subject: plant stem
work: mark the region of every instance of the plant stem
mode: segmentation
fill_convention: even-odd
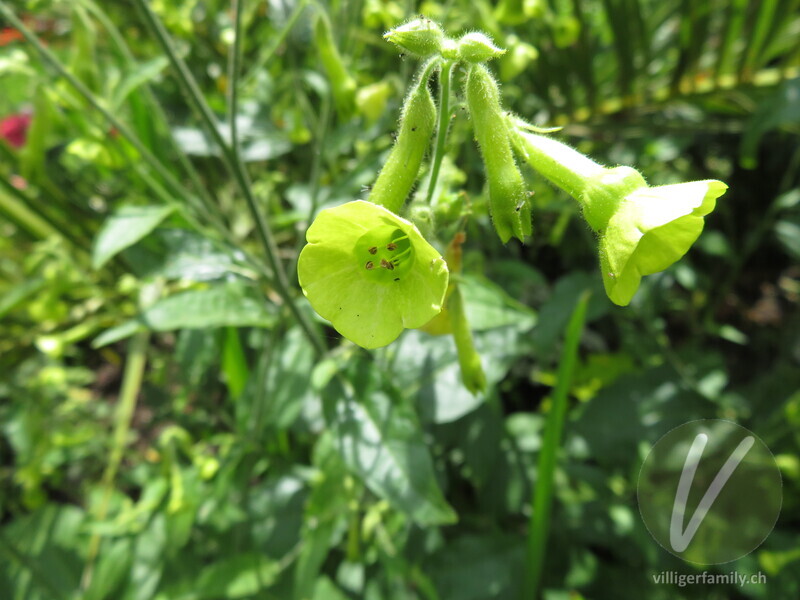
[[[232,0],[232,8],[234,16],[234,39],[228,54],[228,120],[231,152],[236,162],[241,162],[239,150],[237,117],[238,109],[238,87],[240,70],[242,5],[245,0]]]
[[[431,174],[428,183],[426,202],[429,206],[432,201],[434,192],[437,184],[444,153],[448,128],[450,121],[450,109],[449,105],[450,95],[450,90],[452,71],[455,65],[454,61],[446,61],[442,66],[439,79],[440,96],[439,119],[437,131],[437,137],[431,169]]]
[[[240,158],[233,150],[231,145],[226,143],[217,125],[217,121],[187,65],[178,55],[168,33],[146,0],[135,0],[149,27],[164,51],[177,75],[177,79],[187,98],[199,114],[209,134],[221,151],[224,164],[231,174],[245,201],[256,226],[256,232],[274,276],[274,283],[276,290],[286,304],[318,354],[322,354],[325,349],[317,331],[304,313],[302,313],[292,297],[286,273],[278,257],[278,247],[252,192],[248,175]],[[228,84],[236,87],[238,81],[232,80]]]
[[[143,331],[136,334],[131,340],[115,416],[115,424],[110,455],[102,480],[103,495],[96,517],[98,523],[106,518],[114,486],[114,481],[122,459],[145,368],[149,341],[149,331]],[[85,591],[90,585],[101,542],[100,533],[95,533],[90,540],[86,563],[81,580],[81,588]]]
[[[545,425],[544,438],[538,461],[537,478],[532,501],[532,512],[529,525],[524,593],[522,597],[526,600],[535,600],[539,591],[554,490],[553,485],[555,468],[566,416],[568,395],[577,360],[578,347],[586,316],[589,295],[586,291],[578,301],[566,329],[565,340],[557,375],[557,381],[552,397],[550,411]]]

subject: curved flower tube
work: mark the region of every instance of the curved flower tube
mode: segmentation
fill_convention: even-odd
[[[321,211],[307,231],[307,244],[299,255],[298,272],[300,285],[315,311],[330,322],[339,333],[360,346],[370,349],[384,346],[395,340],[405,328],[417,328],[423,326],[441,311],[448,285],[449,273],[445,260],[422,236],[412,223],[375,204],[359,200]]]
[[[638,288],[642,277],[664,270],[683,256],[700,235],[704,225],[703,218],[715,208],[716,200],[725,193],[728,185],[716,180],[706,180],[670,185],[650,187],[639,172],[629,166],[606,168],[566,145],[553,139],[525,131],[518,124],[513,130],[516,147],[534,169],[575,198],[582,206],[584,218],[599,237],[599,257],[606,294],[614,303],[623,306],[629,304]]]

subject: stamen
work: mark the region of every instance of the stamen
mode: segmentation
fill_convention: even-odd
[[[374,265],[373,261],[367,261],[365,267],[367,270],[371,270],[374,269]]]
[[[390,262],[385,259],[381,259],[381,267],[384,268],[391,270],[394,270],[395,266],[392,262]]]
[[[393,263],[398,264],[402,258],[403,259],[407,254],[408,256],[411,252],[411,247],[409,247],[397,256],[393,257],[392,261]]]
[[[377,247],[370,247],[368,250],[370,254],[375,255],[377,251]]]

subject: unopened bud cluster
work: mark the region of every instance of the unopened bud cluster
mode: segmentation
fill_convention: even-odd
[[[439,24],[425,17],[419,17],[405,23],[387,32],[383,37],[404,51],[423,58],[438,55],[449,60],[459,60],[474,64],[485,62],[503,55],[505,50],[496,46],[488,36],[480,32],[472,32],[464,34],[460,39],[456,40],[446,37],[443,30]]]

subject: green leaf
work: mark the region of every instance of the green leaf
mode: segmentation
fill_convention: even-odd
[[[481,331],[510,325],[514,325],[522,329],[531,329],[537,322],[536,314],[533,310],[509,296],[503,288],[484,277],[476,275],[464,275],[459,284],[466,307],[466,313],[472,330]]]
[[[350,391],[342,389],[338,395],[329,399],[329,424],[333,431],[339,451],[348,467],[358,475],[369,489],[421,525],[456,523],[457,515],[444,499],[434,473],[432,461],[419,424],[408,406],[400,402],[392,402],[385,392],[379,390],[359,395],[360,400],[356,400]],[[339,382],[334,382],[339,388],[343,385]]]
[[[93,341],[93,347],[101,347],[132,335],[138,331],[149,329],[153,331],[169,331],[181,329],[199,329],[228,326],[235,327],[271,327],[278,319],[264,298],[259,298],[252,287],[240,282],[233,282],[202,289],[186,291],[161,300],[142,312],[139,317],[106,331]]]
[[[121,539],[105,547],[98,557],[98,561],[92,577],[90,586],[86,591],[83,600],[102,600],[106,598],[118,597],[118,591],[130,569],[132,561],[132,542],[127,539]]]
[[[129,205],[121,207],[105,221],[95,240],[92,255],[92,267],[98,269],[119,252],[137,242],[149,234],[167,217],[174,211],[174,207],[168,206],[134,206]]]
[[[306,505],[301,536],[303,543],[294,572],[294,597],[303,600],[311,598],[317,578],[330,549],[339,543],[346,529],[349,495],[342,482],[348,474],[341,457],[334,447],[334,441],[330,432],[325,432],[318,439],[313,452],[313,462],[318,471],[318,476],[313,479],[311,494]]]
[[[217,562],[204,569],[200,574],[196,582],[196,591],[184,597],[198,600],[224,598],[239,598],[250,596],[267,587],[273,583],[280,569],[278,563],[255,552],[236,555]]]
[[[478,408],[485,400],[484,394],[473,395],[461,384],[461,374],[455,345],[449,336],[432,336],[416,331],[408,331],[386,355],[387,363],[384,369],[392,368],[393,383],[407,395],[415,396],[421,418],[425,421],[440,424],[454,421]],[[479,354],[486,358],[484,365],[488,389],[502,380],[513,362],[522,354],[529,350],[529,346],[525,341],[527,324],[523,319],[518,324],[475,333],[474,343]]]
[[[774,227],[774,231],[777,238],[787,253],[795,260],[800,261],[800,219],[796,218],[794,219],[787,218],[777,222]]]
[[[481,600],[492,599],[515,600],[520,597],[519,583],[522,577],[523,546],[519,538],[512,536],[484,536],[462,535],[449,543],[430,560],[426,568],[434,582],[442,600]]]
[[[160,227],[148,237],[147,244],[137,244],[125,250],[122,255],[132,266],[136,275],[141,278],[162,277],[168,279],[177,279],[199,281],[207,281],[221,278],[232,271],[235,265],[236,253],[219,248],[213,241],[191,230]]]
[[[241,395],[249,378],[250,374],[246,358],[237,329],[233,327],[226,327],[222,348],[222,369],[229,392],[232,398],[238,399]]]
[[[113,93],[110,105],[112,109],[119,109],[123,103],[131,93],[141,86],[147,83],[156,77],[166,68],[169,63],[168,59],[163,56],[159,56],[151,60],[135,66],[133,70],[126,74]]]
[[[47,283],[45,279],[39,278],[29,279],[20,284],[10,288],[7,292],[0,297],[0,318],[3,317],[24,301],[38,293]]]

